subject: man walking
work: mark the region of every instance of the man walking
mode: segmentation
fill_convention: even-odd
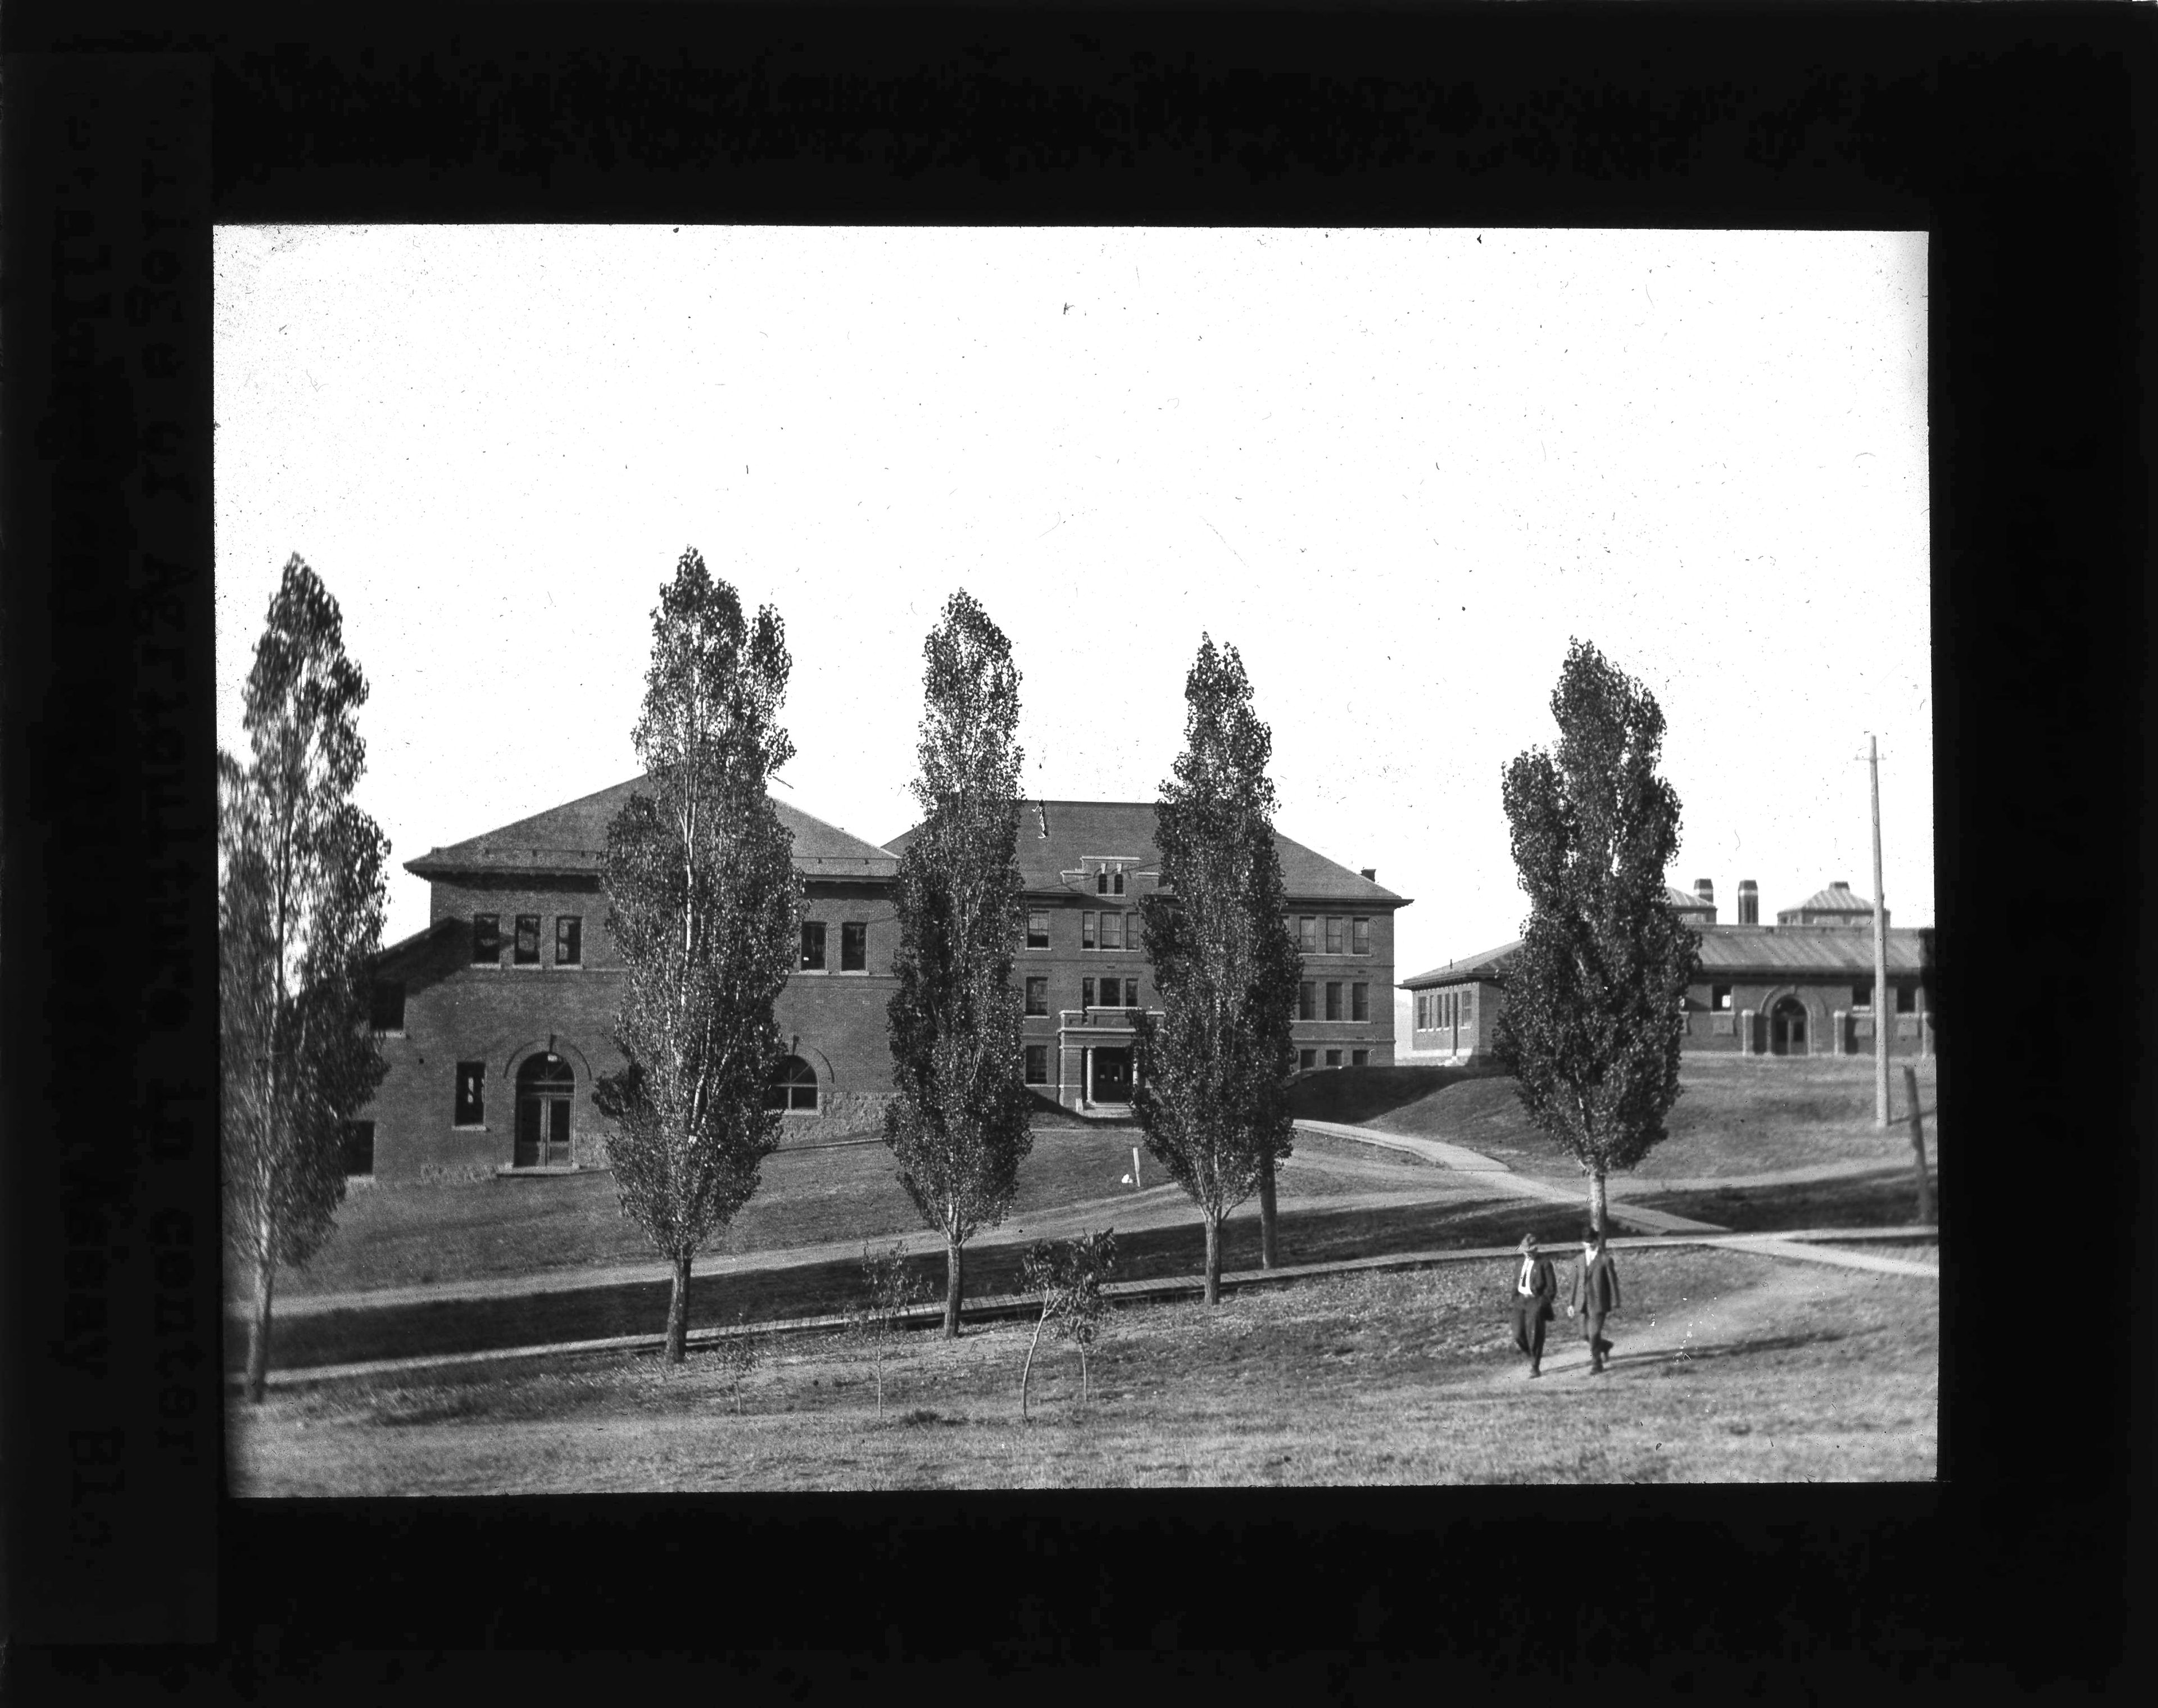
[[[1592,1226],[1584,1231],[1581,1256],[1572,1279],[1567,1313],[1570,1319],[1579,1312],[1591,1358],[1590,1374],[1604,1374],[1604,1360],[1613,1347],[1602,1335],[1606,1315],[1620,1308],[1620,1298],[1614,1263],[1600,1227]]]
[[[1546,1332],[1545,1324],[1553,1318],[1557,1287],[1555,1268],[1550,1261],[1540,1254],[1534,1234],[1526,1234],[1520,1245],[1520,1265],[1515,1272],[1512,1296],[1513,1322],[1516,1346],[1531,1361],[1530,1377],[1539,1377]]]

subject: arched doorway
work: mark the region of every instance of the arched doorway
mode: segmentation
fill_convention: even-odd
[[[1776,1055],[1804,1055],[1809,1054],[1807,1035],[1807,1009],[1794,996],[1785,995],[1777,1001],[1768,1014],[1770,1052]]]
[[[814,1070],[798,1055],[787,1055],[778,1063],[767,1083],[766,1107],[769,1110],[814,1112],[818,1107],[818,1082]]]
[[[517,1111],[514,1162],[514,1167],[565,1166],[571,1162],[571,1102],[575,1087],[574,1074],[567,1060],[550,1052],[533,1055],[519,1067],[517,1076]]]

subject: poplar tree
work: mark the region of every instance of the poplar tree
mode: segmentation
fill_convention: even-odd
[[[901,852],[895,900],[901,937],[888,1014],[896,1094],[885,1113],[885,1138],[900,1166],[900,1181],[928,1227],[944,1235],[948,1258],[943,1334],[957,1338],[963,1292],[964,1246],[978,1230],[1002,1222],[1015,1193],[1019,1167],[1030,1148],[1030,1097],[1024,1083],[1021,1002],[1012,979],[1014,951],[1023,921],[1023,883],[1015,857],[1022,750],[1016,740],[1020,679],[1007,638],[970,594],[955,591],[925,642],[924,705],[912,790],[926,818]]]
[[[670,1365],[684,1360],[692,1260],[755,1193],[762,1161],[778,1143],[782,1114],[767,1105],[767,1080],[785,1054],[773,1009],[794,963],[802,890],[787,832],[767,794],[768,780],[795,751],[777,718],[792,668],[780,617],[767,606],[748,622],[734,588],[711,577],[694,549],[685,551],[653,614],[653,642],[643,707],[632,737],[651,792],[634,790],[609,826],[603,867],[608,926],[622,956],[626,978],[614,1035],[628,1068],[604,1080],[594,1100],[611,1125],[607,1147],[623,1214],[637,1221],[674,1268],[664,1351]]]
[[[275,1275],[279,1265],[305,1265],[328,1235],[345,1191],[343,1125],[369,1101],[387,1071],[369,1025],[370,958],[380,946],[388,844],[374,821],[350,800],[365,758],[354,717],[369,694],[361,670],[344,653],[339,607],[314,572],[295,554],[272,600],[245,689],[243,725],[250,748],[247,763],[220,749],[218,756],[221,1149],[224,1223],[229,1248],[250,1269],[253,1286],[244,1391],[251,1403],[262,1401],[268,1365]]]
[[[1666,1136],[1665,1117],[1678,1096],[1684,995],[1699,966],[1699,938],[1668,904],[1665,874],[1677,846],[1681,804],[1657,769],[1665,721],[1653,695],[1587,642],[1573,640],[1549,705],[1561,733],[1556,749],[1531,748],[1506,766],[1502,792],[1519,880],[1531,904],[1521,945],[1510,961],[1494,1046],[1531,1119],[1588,1175],[1591,1223],[1606,1226],[1608,1173],[1632,1168]]]
[[[1293,1124],[1287,1093],[1294,1061],[1291,1029],[1301,962],[1286,919],[1286,895],[1272,822],[1276,795],[1267,774],[1271,733],[1254,713],[1251,688],[1236,649],[1205,638],[1187,682],[1186,746],[1159,791],[1154,834],[1160,871],[1159,890],[1139,899],[1145,946],[1162,1004],[1161,1019],[1142,1014],[1137,1024],[1134,1109],[1151,1151],[1199,1207],[1205,1224],[1205,1302],[1219,1303],[1220,1226],[1230,1210],[1258,1189],[1267,1205],[1276,1164],[1290,1154]]]

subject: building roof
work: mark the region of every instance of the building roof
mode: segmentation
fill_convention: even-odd
[[[642,776],[447,847],[439,847],[405,864],[405,870],[429,879],[475,873],[596,874],[603,857],[607,823],[648,777]],[[780,820],[793,835],[796,867],[807,878],[888,878],[896,874],[897,860],[885,851],[775,797],[772,800]]]
[[[1675,910],[1686,914],[1707,914],[1712,917],[1717,910],[1715,904],[1695,894],[1673,886],[1666,885],[1666,900]]]
[[[1151,890],[1159,864],[1154,840],[1155,808],[1154,802],[1024,801],[1016,854],[1026,890],[1034,894],[1080,893],[1088,860],[1123,860],[1134,875],[1148,880],[1144,889],[1134,882],[1127,897]],[[1275,839],[1287,894],[1292,901],[1320,901],[1400,906],[1410,901],[1276,831]],[[894,855],[901,852],[921,827],[916,826],[885,845]]]
[[[1520,940],[1517,939],[1494,949],[1448,962],[1403,981],[1399,988],[1416,989],[1501,977],[1514,952],[1520,947]]]
[[[1846,883],[1839,882],[1825,888],[1793,907],[1779,911],[1779,917],[1803,911],[1834,911],[1861,912],[1870,916],[1873,911],[1873,902],[1868,898],[1856,895]]]
[[[1696,928],[1701,941],[1700,970],[1702,976],[1784,975],[1869,978],[1874,970],[1872,937],[1870,930],[1780,929],[1773,926],[1716,925]],[[1477,979],[1502,981],[1520,939],[1499,948],[1429,970],[1402,982],[1401,988],[1418,989]],[[1922,928],[1891,928],[1887,933],[1887,968],[1891,976],[1915,974],[1924,969],[1924,931]]]

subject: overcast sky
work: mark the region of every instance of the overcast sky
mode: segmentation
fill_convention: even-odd
[[[1500,944],[1522,921],[1499,788],[1507,759],[1555,735],[1547,703],[1571,635],[1588,638],[1653,689],[1669,721],[1664,764],[1685,808],[1675,883],[1711,878],[1727,921],[1742,877],[1758,881],[1764,920],[1837,878],[1871,893],[1866,737],[1879,733],[1887,900],[1897,925],[1933,921],[1924,235],[1921,234],[1489,230],[970,230],[470,226],[222,229],[217,235],[217,574],[219,740],[240,749],[240,689],[283,563],[297,551],[327,582],[370,685],[362,800],[392,840],[390,938],[425,926],[427,890],[402,861],[627,778],[658,590],[689,544],[750,603],[777,606],[793,653],[787,799],[878,844],[907,828],[924,634],[951,591],[970,588],[1010,637],[1022,675],[1026,790],[1050,799],[1150,799],[1182,742],[1182,681],[1204,631],[1240,648],[1273,735],[1281,830],[1401,892],[1397,977]]]

